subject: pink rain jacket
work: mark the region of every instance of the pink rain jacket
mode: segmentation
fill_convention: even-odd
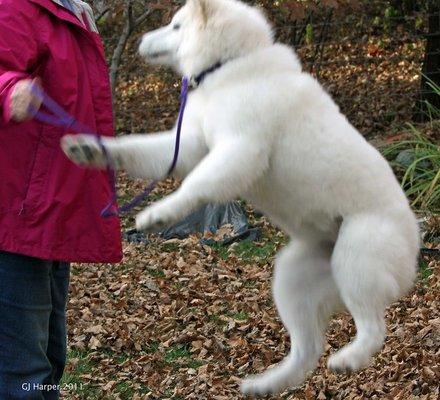
[[[44,90],[77,119],[104,135],[113,136],[112,102],[105,57],[101,40],[90,24],[81,22],[73,13],[49,0],[0,0],[0,251],[6,251],[49,260],[77,262],[117,262],[121,260],[120,226],[117,218],[102,219],[99,213],[110,198],[110,186],[105,172],[80,168],[71,163],[60,149],[60,139],[66,132],[59,128],[32,121],[19,124],[10,120],[9,100],[12,89],[19,79],[40,77]]]

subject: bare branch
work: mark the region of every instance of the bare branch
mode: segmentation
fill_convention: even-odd
[[[149,16],[151,14],[151,10],[148,10],[145,12],[140,16],[136,19],[135,24],[135,28],[136,28],[143,24]]]
[[[127,45],[129,39],[136,29],[140,27],[147,19],[150,14],[151,14],[151,10],[148,9],[138,17],[135,16],[134,1],[132,0],[126,0],[125,15],[125,24],[118,40],[118,42],[113,53],[110,68],[110,78],[113,95],[115,91],[118,72],[122,57]]]
[[[133,8],[133,0],[127,0],[126,5],[126,15],[128,28],[131,32],[132,31],[134,23]]]
[[[106,8],[98,14],[95,17],[95,21],[96,23],[100,22],[101,19],[105,17],[108,12],[110,11],[110,7],[108,7]]]

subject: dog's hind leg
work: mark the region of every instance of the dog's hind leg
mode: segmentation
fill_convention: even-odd
[[[415,265],[417,250],[417,228],[408,217],[402,221],[396,222],[387,217],[361,216],[345,220],[342,224],[332,258],[332,267],[335,280],[340,292],[341,297],[352,316],[356,325],[357,333],[354,340],[328,359],[328,367],[337,372],[354,371],[366,366],[369,362],[372,355],[381,349],[386,333],[384,316],[386,307],[409,289],[415,276]]]
[[[276,261],[273,288],[274,299],[280,316],[292,340],[291,352],[281,363],[262,374],[246,379],[242,384],[242,393],[250,395],[263,395],[279,392],[287,388],[300,385],[306,377],[307,373],[315,369],[319,358],[323,350],[325,335],[325,331],[330,316],[341,304],[337,289],[331,273],[330,261],[332,246],[304,241],[294,241],[281,252]]]

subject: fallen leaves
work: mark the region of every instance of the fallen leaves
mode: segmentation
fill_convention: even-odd
[[[126,258],[121,265],[78,265],[73,267],[72,293],[68,308],[70,349],[89,359],[90,371],[79,375],[78,379],[87,384],[89,396],[69,392],[69,399],[108,399],[240,399],[239,382],[243,376],[260,372],[281,359],[288,353],[290,345],[287,335],[277,316],[271,299],[270,286],[273,254],[261,264],[249,263],[249,259],[238,257],[233,250],[225,260],[216,250],[201,244],[200,237],[193,236],[185,240],[170,243],[154,237],[149,245],[125,245]],[[334,352],[354,336],[355,330],[350,317],[346,315],[338,316],[331,322],[328,334],[328,346],[317,370],[301,387],[272,399],[409,399],[438,399],[440,343],[440,263],[430,260],[432,275],[419,281],[413,292],[389,309],[387,316],[389,331],[385,346],[370,367],[355,374],[337,376],[327,370],[325,363],[329,353]],[[77,372],[82,361],[75,355],[69,364],[67,375]],[[264,237],[277,234],[262,218]]]

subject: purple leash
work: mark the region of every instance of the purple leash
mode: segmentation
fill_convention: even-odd
[[[89,127],[81,123],[69,114],[37,85],[33,85],[32,90],[33,94],[41,99],[43,104],[52,114],[30,107],[34,114],[34,118],[43,123],[59,127],[65,128],[66,131],[70,129],[79,133],[91,134],[95,136],[107,161],[107,170],[109,182],[112,192],[112,196],[109,202],[101,212],[101,217],[106,218],[120,215],[128,212],[142,203],[156,186],[157,181],[154,181],[146,187],[144,191],[138,195],[132,200],[119,208],[115,207],[117,203],[116,174],[113,161],[102,140],[101,135]],[[167,177],[175,170],[178,160],[180,148],[182,125],[187,102],[189,87],[189,80],[183,77],[180,100],[180,107],[177,126],[175,146],[174,154],[172,163],[167,173]]]

